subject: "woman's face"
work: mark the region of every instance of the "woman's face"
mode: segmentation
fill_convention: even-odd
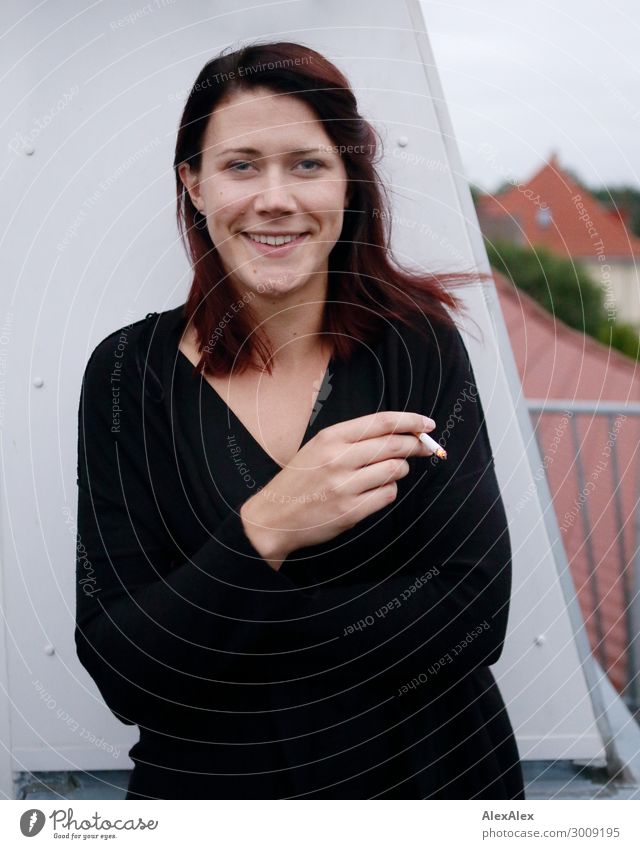
[[[313,110],[299,99],[262,88],[237,93],[219,104],[210,117],[205,132],[200,172],[192,172],[184,162],[178,169],[194,204],[207,219],[208,231],[227,272],[240,292],[286,294],[301,290],[313,275],[315,282],[326,282],[329,255],[342,231],[344,209],[348,204],[348,178],[342,159]],[[262,235],[261,242],[270,242],[264,236],[288,237],[282,246],[257,243],[251,236]]]

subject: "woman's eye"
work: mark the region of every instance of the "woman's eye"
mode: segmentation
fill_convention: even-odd
[[[298,164],[301,164],[299,165],[310,164],[320,168],[325,164],[320,161],[316,160],[305,160]],[[303,170],[314,170],[312,169],[304,168]]]
[[[310,160],[304,160],[298,163],[299,166],[312,166],[302,168],[303,171],[312,171],[324,167],[324,163],[318,160],[308,159]],[[252,165],[252,163],[245,161],[235,161],[227,165],[227,170],[234,171],[241,173],[246,173],[247,167]]]

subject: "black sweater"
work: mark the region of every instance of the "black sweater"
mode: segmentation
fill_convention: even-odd
[[[399,481],[397,500],[331,541],[292,552],[277,573],[263,560],[244,532],[238,507],[281,470],[177,348],[184,325],[183,306],[148,317],[109,335],[93,351],[85,371],[79,405],[76,651],[113,713],[124,723],[139,725],[140,739],[129,752],[135,764],[127,798],[523,798],[521,763],[505,707],[489,668],[502,653],[511,591],[511,555],[508,529],[482,408],[466,349],[457,330],[431,324],[429,342],[405,325],[393,322],[375,347],[361,346],[348,363],[331,360],[303,444],[328,425],[383,409],[410,410],[430,415],[438,425],[431,435],[446,447],[449,459],[410,457],[411,473]]]

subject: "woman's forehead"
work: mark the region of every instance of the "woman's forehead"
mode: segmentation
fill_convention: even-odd
[[[327,136],[322,123],[309,105],[290,95],[274,96],[273,92],[261,90],[257,92],[238,92],[233,99],[226,99],[213,111],[207,124],[206,135],[211,143],[238,147],[251,147],[256,149],[275,144],[290,151],[326,144]]]

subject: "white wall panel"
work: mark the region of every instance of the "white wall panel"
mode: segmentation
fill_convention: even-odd
[[[5,2],[5,29],[15,23],[2,56],[2,184],[3,282],[0,307],[1,388],[2,532],[2,587],[5,616],[2,680],[10,699],[0,710],[0,732],[11,750],[11,769],[123,768],[131,765],[126,754],[138,734],[115,720],[77,660],[73,643],[76,421],[81,376],[90,351],[110,330],[185,301],[190,275],[174,224],[173,146],[183,101],[201,66],[227,44],[267,38],[302,41],[325,53],[348,74],[364,113],[381,129],[387,149],[383,172],[393,183],[395,255],[404,262],[443,270],[486,262],[474,213],[425,34],[417,38],[413,26],[421,27],[420,6],[398,2],[255,2],[243,12],[233,2],[46,4]],[[524,758],[593,757],[604,751],[563,592],[571,600],[570,585],[559,579],[551,543],[552,528],[536,497],[518,514],[513,508],[532,481],[537,454],[518,395],[519,387],[496,303],[476,289],[466,299],[483,332],[484,344],[465,336],[479,382],[511,528],[515,575],[509,633],[504,654],[495,668]]]

